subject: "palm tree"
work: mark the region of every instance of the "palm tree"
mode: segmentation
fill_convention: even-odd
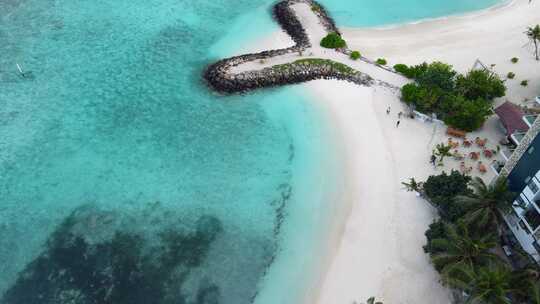
[[[470,182],[470,184],[474,189],[474,194],[465,196],[461,195],[456,197],[456,202],[463,205],[467,211],[464,220],[477,228],[486,228],[499,227],[499,225],[503,219],[503,215],[511,211],[511,201],[513,194],[508,189],[507,180],[502,178],[497,180],[492,184],[488,186],[485,184],[481,178],[477,177]]]
[[[533,27],[528,27],[525,33],[531,42],[533,42],[535,49],[535,54],[536,60],[540,60],[539,53],[538,45],[540,41],[540,25],[537,25]]]
[[[512,285],[512,273],[505,264],[497,263],[490,263],[483,267],[477,267],[475,268],[466,266],[455,269],[453,277],[451,281],[452,286],[461,289],[467,293],[467,297],[466,304],[511,304],[512,302],[509,296],[515,291]]]
[[[540,275],[538,265],[534,266],[531,266],[524,269],[516,270],[514,274],[512,285],[515,289],[514,294],[516,298],[523,302],[535,304],[540,304]]]
[[[512,283],[515,289],[514,295],[518,301],[534,304],[540,304],[540,265],[535,262],[525,251],[514,248],[515,253],[525,259],[528,263],[521,268],[513,272],[513,281]]]
[[[404,185],[406,190],[409,192],[421,192],[423,187],[423,182],[418,182],[414,179],[416,178],[411,178],[410,177],[409,182],[402,182],[402,185]]]
[[[445,227],[446,237],[431,240],[430,244],[434,251],[431,255],[432,262],[437,270],[440,271],[444,280],[452,277],[454,269],[459,269],[465,267],[471,268],[475,265],[483,265],[489,262],[500,261],[499,257],[488,251],[492,248],[496,246],[495,237],[491,234],[485,234],[481,237],[475,237],[470,234],[467,225],[463,222],[459,222],[455,225],[451,225],[447,224]]]
[[[446,145],[443,143],[436,145],[436,150],[433,154],[440,157],[439,162],[443,162],[445,156],[446,157],[451,157],[452,155],[450,152],[452,148],[452,146],[450,145]]]

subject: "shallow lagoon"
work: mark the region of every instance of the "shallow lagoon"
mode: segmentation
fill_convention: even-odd
[[[158,256],[171,250],[161,244],[163,232],[171,227],[184,233],[177,238],[186,242],[199,232],[198,219],[214,218],[220,229],[199,246],[203,259],[195,263],[178,262],[187,273],[169,288],[182,290],[174,295],[189,302],[249,303],[269,285],[277,299],[294,302],[290,285],[303,279],[311,262],[316,262],[316,253],[304,262],[304,252],[311,252],[320,242],[317,229],[329,220],[323,217],[337,207],[321,199],[325,191],[309,192],[310,180],[324,159],[326,168],[334,168],[331,141],[327,138],[322,115],[311,106],[299,87],[270,90],[243,96],[220,97],[208,92],[199,77],[205,65],[276,29],[269,15],[270,0],[204,1],[72,1],[28,0],[1,2],[0,7],[0,155],[0,277],[0,293],[14,286],[19,271],[33,269],[34,263],[59,247],[71,247],[54,241],[53,234],[61,228],[74,212],[79,223],[76,233],[84,235],[94,247],[110,243],[115,231],[143,237],[142,246]],[[381,1],[325,1],[340,25],[379,25],[479,8],[478,1],[443,2],[433,1],[429,4],[413,1],[382,5]],[[18,76],[15,63],[20,63],[25,71],[31,71],[33,78],[24,79]],[[425,5],[427,11],[411,17],[411,6]],[[53,273],[70,265],[49,265]],[[346,7],[363,8],[357,12],[344,13]],[[23,289],[30,297],[43,291]],[[278,270],[268,270],[278,256]],[[210,287],[210,296],[199,297],[201,289],[205,295]],[[392,14],[386,15],[388,5],[394,7]],[[262,298],[269,303],[273,301],[267,294]],[[60,296],[75,296],[71,292]]]

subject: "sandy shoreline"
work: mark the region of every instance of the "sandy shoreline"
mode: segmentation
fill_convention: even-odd
[[[318,81],[307,84],[308,90],[333,113],[348,149],[344,158],[353,174],[352,209],[341,238],[341,244],[324,279],[318,303],[324,304],[361,302],[370,296],[378,296],[387,303],[416,303],[437,304],[450,303],[449,291],[438,283],[438,274],[434,271],[422,249],[425,242],[423,233],[435,215],[432,209],[418,197],[403,190],[400,183],[410,177],[424,179],[435,172],[428,162],[433,144],[445,140],[444,127],[405,119],[399,128],[395,127],[396,113],[404,108],[397,95],[376,88],[359,88],[350,84]],[[414,64],[439,60],[452,64],[458,71],[465,72],[471,68],[477,58],[487,65],[495,64],[494,70],[502,76],[511,71],[518,75],[515,80],[507,80],[508,94],[497,103],[506,99],[519,103],[540,93],[540,64],[535,61],[529,49],[522,47],[528,41],[523,33],[527,26],[540,23],[539,4],[514,1],[503,6],[461,16],[453,16],[398,26],[373,29],[343,29],[343,34],[351,49],[357,49],[370,58],[385,57],[391,65],[398,63]],[[487,123],[482,132],[494,133],[495,123]],[[530,84],[527,88],[519,85],[520,79],[528,79]],[[520,64],[510,62],[511,57],[520,57]],[[393,109],[389,118],[385,112],[387,105]],[[366,96],[365,90],[371,90],[371,98]]]
[[[424,239],[423,233],[434,217],[434,211],[414,194],[405,192],[402,188],[400,182],[411,176],[425,177],[433,172],[427,160],[431,152],[430,140],[434,137],[444,137],[444,129],[440,126],[425,124],[412,120],[403,120],[399,128],[395,126],[398,112],[404,109],[394,93],[383,89],[364,88],[342,82],[332,81],[315,81],[307,84],[309,90],[332,116],[345,144],[343,159],[349,176],[350,213],[344,225],[339,247],[335,250],[330,267],[323,281],[318,303],[345,303],[360,302],[375,295],[391,303],[413,303],[419,299],[424,303],[450,303],[447,290],[438,283],[438,276],[429,264],[429,260],[422,250]],[[389,116],[385,112],[388,105],[393,109]],[[335,90],[339,90],[340,98],[334,98]]]
[[[447,140],[444,126],[402,118],[400,127],[396,129],[397,113],[405,110],[396,93],[379,87],[367,88],[343,82],[316,80],[303,85],[307,93],[328,115],[329,123],[336,128],[338,138],[343,144],[342,156],[345,181],[341,204],[346,215],[338,215],[326,244],[331,248],[321,251],[323,264],[320,268],[320,282],[314,284],[305,298],[308,303],[328,304],[362,302],[372,295],[390,304],[409,303],[442,304],[451,303],[449,291],[438,283],[439,277],[421,248],[425,243],[424,232],[435,217],[435,211],[421,199],[403,189],[400,183],[414,176],[421,181],[437,171],[428,163],[434,144]],[[507,81],[508,95],[497,102],[509,100],[518,104],[527,104],[527,100],[540,93],[540,63],[535,61],[523,33],[527,27],[540,23],[540,5],[537,1],[515,0],[496,7],[477,12],[378,28],[340,28],[350,47],[373,59],[383,57],[392,65],[399,63],[414,64],[439,60],[452,64],[459,72],[467,72],[478,58],[504,78],[508,72],[515,72],[516,79]],[[251,52],[291,46],[292,41],[280,31],[252,45],[246,50]],[[492,118],[480,132],[484,135],[497,137],[496,119]],[[529,86],[521,87],[520,80],[529,80]],[[512,57],[520,58],[518,65],[510,62]],[[385,112],[388,105],[393,109],[389,116]],[[306,29],[313,34],[316,29]]]

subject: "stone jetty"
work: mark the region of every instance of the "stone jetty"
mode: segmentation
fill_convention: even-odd
[[[317,79],[336,79],[349,81],[361,85],[369,86],[380,82],[365,74],[339,63],[323,59],[306,59],[259,69],[236,73],[232,73],[230,69],[248,62],[257,61],[264,62],[273,58],[291,53],[301,53],[312,47],[312,42],[309,38],[305,29],[291,6],[300,3],[308,4],[326,31],[340,34],[334,22],[322,5],[310,0],[285,0],[273,5],[273,17],[287,34],[291,37],[295,44],[289,48],[263,51],[258,53],[246,54],[221,60],[207,67],[203,76],[209,86],[218,92],[231,94],[244,92],[256,89],[304,82]]]

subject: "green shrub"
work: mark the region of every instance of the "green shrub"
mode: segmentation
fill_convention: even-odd
[[[410,67],[404,64],[398,64],[394,65],[394,70],[399,73],[403,74],[406,77],[412,79],[416,79],[425,72],[428,68],[428,64],[424,62],[425,63],[419,64],[421,65],[410,66]]]
[[[423,74],[426,72],[429,66],[425,61],[424,63],[417,65],[409,67],[408,75],[406,75],[408,78],[417,79]]]
[[[424,86],[432,88],[436,87],[441,89],[445,91],[452,92],[455,87],[455,79],[457,72],[453,70],[452,66],[450,65],[439,62],[433,62],[425,67],[425,70],[417,75],[417,79],[418,83]]]
[[[428,229],[425,233],[425,234],[427,241],[426,245],[424,246],[423,247],[425,253],[437,253],[441,251],[434,246],[432,246],[431,241],[435,239],[441,239],[446,238],[447,235],[446,230],[445,223],[439,219],[431,224],[430,224]]]
[[[476,100],[466,100],[463,96],[448,96],[444,99],[447,99],[449,103],[453,105],[454,111],[446,112],[444,119],[445,123],[451,126],[468,132],[473,131],[481,127],[487,119],[492,113],[491,108],[491,103],[484,99],[480,98]]]
[[[397,64],[393,66],[394,70],[399,73],[407,77],[408,78],[413,78],[411,77],[410,76],[410,70],[408,66],[404,64]]]
[[[321,8],[320,6],[316,4],[312,4],[311,6],[311,10],[314,12],[318,12],[317,13],[321,12]]]
[[[352,51],[350,55],[350,58],[354,60],[358,60],[361,56],[360,52],[356,51]]]
[[[467,131],[472,131],[482,126],[491,112],[491,102],[493,98],[504,96],[506,89],[503,82],[497,75],[484,71],[472,71],[464,75],[459,75],[450,65],[439,62],[434,62],[430,64],[424,63],[416,66],[396,65],[395,69],[408,77],[416,80],[416,84],[408,84],[402,87],[402,99],[417,110],[426,114],[434,113],[448,125]]]
[[[501,97],[505,95],[506,89],[502,80],[497,75],[486,70],[470,70],[465,76],[461,75],[458,76],[456,82],[456,87],[457,91],[468,99],[473,100],[480,98],[491,100],[497,97]]]
[[[510,71],[507,75],[507,78],[510,79],[514,79],[515,77],[515,73],[511,72]]]
[[[528,80],[524,80],[520,82],[520,85],[526,87],[528,84]]]
[[[515,64],[516,63],[519,61],[519,58],[515,57],[514,56],[511,60],[511,62]]]
[[[335,33],[331,33],[322,39],[320,45],[325,48],[335,49],[342,48],[346,47],[346,43],[339,34]]]
[[[380,58],[376,60],[376,64],[381,65],[385,65],[387,64],[387,60],[383,58]]]
[[[448,221],[453,222],[457,221],[466,211],[462,205],[456,204],[454,200],[457,195],[468,195],[472,193],[472,190],[467,186],[471,180],[471,177],[463,174],[453,169],[450,174],[443,172],[441,174],[429,177],[424,184],[423,188],[426,195],[431,201],[434,204],[438,207],[442,218]]]

